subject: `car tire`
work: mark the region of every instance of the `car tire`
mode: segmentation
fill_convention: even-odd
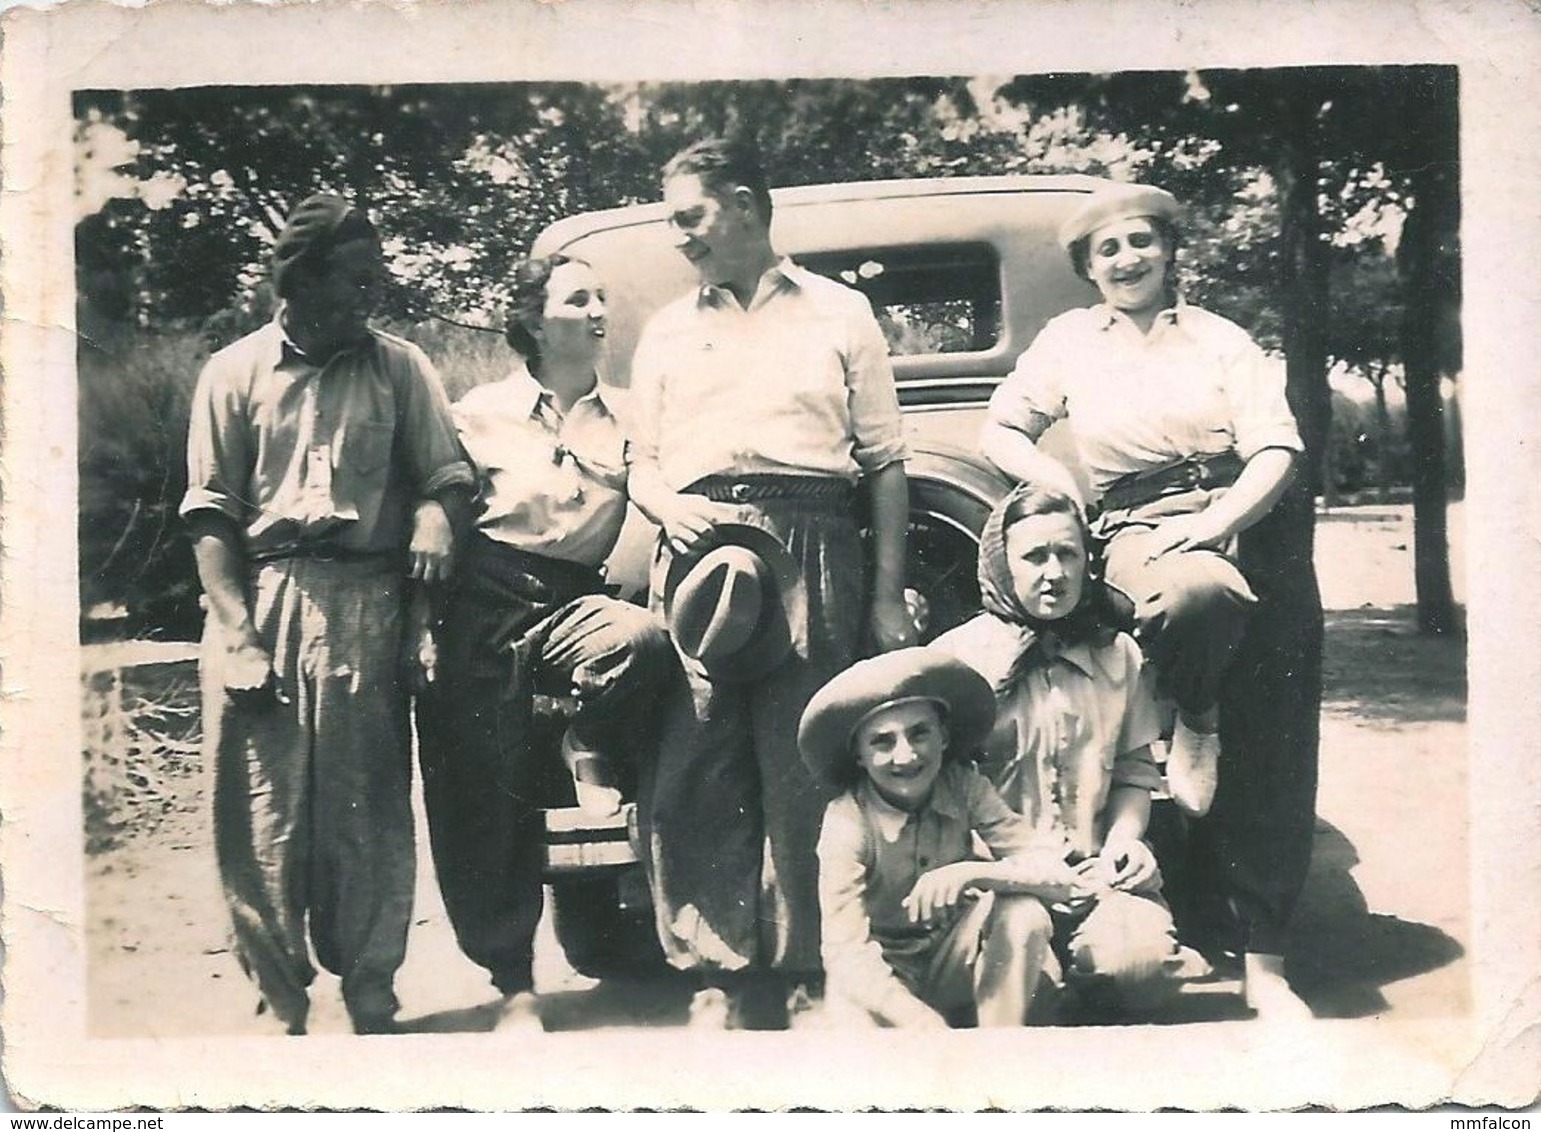
[[[981,611],[977,568],[979,536],[997,496],[1004,495],[1004,488],[994,493],[966,489],[946,479],[912,476],[910,483],[906,600],[916,625],[918,643],[924,644]]]
[[[643,975],[668,969],[657,936],[640,865],[585,875],[556,878],[550,881],[552,926],[570,967],[586,977],[602,979]]]

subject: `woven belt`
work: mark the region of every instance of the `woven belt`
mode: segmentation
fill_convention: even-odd
[[[684,493],[699,495],[715,502],[728,503],[750,503],[766,501],[788,501],[816,503],[845,508],[855,504],[855,488],[847,481],[829,476],[801,475],[751,474],[734,477],[722,476],[704,477],[683,489]]]
[[[1190,457],[1179,462],[1153,471],[1127,474],[1115,481],[1103,494],[1099,503],[1101,513],[1136,508],[1167,496],[1195,490],[1206,490],[1229,486],[1235,482],[1244,466],[1244,461],[1233,451],[1213,455]]]

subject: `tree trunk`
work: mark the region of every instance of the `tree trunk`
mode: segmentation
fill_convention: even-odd
[[[1281,257],[1280,280],[1283,298],[1283,338],[1287,362],[1287,393],[1307,450],[1300,477],[1312,494],[1331,491],[1326,475],[1330,445],[1331,393],[1327,378],[1326,320],[1329,295],[1327,254],[1322,238],[1318,198],[1320,156],[1317,119],[1323,100],[1311,85],[1297,81],[1280,93],[1279,120],[1282,138],[1272,170],[1281,190]],[[1305,532],[1305,546],[1311,546],[1312,532]]]
[[[1406,170],[1414,201],[1405,224],[1397,257],[1406,293],[1402,334],[1414,508],[1414,560],[1419,628],[1425,633],[1445,633],[1459,629],[1450,578],[1446,515],[1447,492],[1441,376],[1459,369],[1459,333],[1460,267],[1458,241],[1460,215],[1455,77],[1453,69],[1439,68],[1409,91],[1409,164]]]

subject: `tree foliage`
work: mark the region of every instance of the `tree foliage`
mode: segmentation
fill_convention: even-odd
[[[1408,320],[1391,333],[1411,280],[1458,264],[1448,212],[1426,215],[1436,252],[1390,256],[1402,220],[1441,184],[1418,171],[1429,150],[1395,115],[1455,101],[1423,68],[1314,68],[1302,70],[640,84],[465,84],[449,86],[220,88],[83,92],[76,99],[80,214],[76,234],[82,339],[82,553],[87,595],[118,600],[186,567],[160,532],[181,459],[178,436],[190,372],[161,377],[180,393],[147,393],[153,420],[122,408],[122,389],[154,378],[155,364],[186,366],[270,316],[274,299],[265,281],[269,251],[286,212],[312,191],[337,190],[368,206],[386,234],[393,279],[382,314],[408,327],[433,315],[496,326],[508,269],[547,224],[565,215],[658,197],[657,170],[675,150],[708,132],[753,136],[775,184],[999,173],[1082,172],[1163,183],[1190,208],[1182,265],[1190,298],[1243,324],[1266,346],[1290,356],[1292,395],[1314,447],[1322,446],[1330,406],[1324,377],[1329,356],[1363,368],[1389,364],[1404,349]],[[1458,367],[1458,336],[1442,330],[1431,349],[1446,373]],[[115,549],[144,537],[162,558],[150,567]],[[202,336],[172,363],[174,335]]]

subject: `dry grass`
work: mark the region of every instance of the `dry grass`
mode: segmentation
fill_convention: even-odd
[[[108,669],[83,675],[84,768],[83,801],[86,852],[94,856],[121,843],[123,839],[155,831],[202,772],[197,674],[194,661]]]

